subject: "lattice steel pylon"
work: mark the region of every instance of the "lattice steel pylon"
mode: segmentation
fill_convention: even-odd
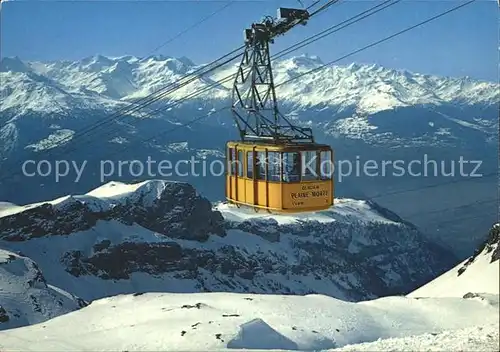
[[[245,29],[245,50],[234,81],[232,93],[232,112],[242,140],[256,139],[273,141],[277,143],[284,142],[314,142],[313,134],[311,129],[293,125],[287,118],[280,113],[278,107],[273,77],[269,47],[275,37],[283,34],[298,24],[305,24],[310,15],[306,10],[279,8],[277,20],[267,16],[261,23],[253,23],[250,29]]]

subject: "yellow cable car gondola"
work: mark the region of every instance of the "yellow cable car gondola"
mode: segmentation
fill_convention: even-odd
[[[240,133],[241,141],[228,141],[226,151],[227,167],[226,180],[226,200],[239,206],[249,206],[256,210],[263,209],[270,212],[287,213],[315,211],[327,209],[332,206],[334,201],[333,168],[333,151],[329,145],[315,143],[311,129],[294,125],[278,111],[268,44],[273,42],[273,38],[284,33],[296,25],[305,23],[309,17],[307,10],[279,8],[277,19],[267,18],[261,23],[253,24],[251,28],[245,30],[245,51],[234,82],[232,112]]]

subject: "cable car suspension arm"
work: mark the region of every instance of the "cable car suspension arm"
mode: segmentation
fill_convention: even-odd
[[[311,129],[295,126],[279,112],[277,102],[270,57],[269,44],[274,42],[274,38],[284,34],[294,27],[299,24],[305,25],[310,17],[308,10],[298,9],[280,8],[276,19],[268,16],[260,23],[255,23],[249,28],[244,30],[245,44],[245,50],[234,82],[232,96],[232,113],[239,130],[241,139],[266,139],[276,141],[314,141]]]

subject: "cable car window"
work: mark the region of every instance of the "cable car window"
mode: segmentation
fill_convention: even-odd
[[[281,171],[280,153],[278,152],[269,152],[268,155],[268,175],[267,179],[270,181],[280,181]]]
[[[318,179],[317,168],[318,164],[317,151],[301,151],[302,163],[302,180],[314,180]]]
[[[253,151],[251,152],[247,152],[247,177],[249,178],[253,178],[253,156],[254,152]]]
[[[331,158],[331,151],[321,151],[320,154],[320,176],[322,180],[327,180],[332,179],[333,173],[333,166]]]
[[[236,157],[236,152],[235,148],[229,148],[228,155],[228,167],[230,175],[235,175],[236,173],[236,165],[234,161],[235,161]]]
[[[244,160],[243,155],[244,155],[242,150],[238,150],[238,159],[236,163],[237,165],[238,171],[238,175],[239,177],[243,177],[244,173],[243,172]]]
[[[291,152],[282,154],[283,166],[283,182],[296,182],[300,181],[300,167],[299,154],[296,152]]]
[[[265,180],[266,170],[266,153],[264,152],[257,152],[256,159],[256,165],[255,169],[256,175],[256,179]]]

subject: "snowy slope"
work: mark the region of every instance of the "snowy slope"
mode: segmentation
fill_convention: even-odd
[[[47,283],[42,273],[35,262],[28,258],[0,249],[0,330],[13,328],[26,325],[40,323],[52,318],[78,309],[87,304],[84,301],[66,292]]]
[[[475,254],[452,269],[429,283],[409,294],[408,297],[461,297],[467,294],[483,293],[498,294],[500,293],[500,232],[500,224],[495,224],[489,234],[488,238]]]
[[[166,350],[173,351],[217,351],[238,349],[323,350],[391,338],[404,338],[398,345],[392,340],[386,346],[398,346],[400,350],[418,350],[412,341],[421,341],[423,337],[407,338],[414,335],[431,334],[449,337],[456,332],[473,331],[485,327],[485,332],[493,332],[491,328],[496,326],[498,334],[498,297],[486,296],[483,300],[454,298],[413,299],[402,297],[391,297],[356,303],[351,303],[320,295],[291,296],[213,293],[188,294],[147,293],[140,295],[124,295],[95,301],[88,307],[41,324],[7,331],[0,333],[0,349],[7,351],[15,350],[122,351]],[[370,346],[374,348],[383,346],[383,340]],[[483,336],[484,343],[492,343],[487,337]],[[451,350],[455,345],[449,344],[445,350]],[[72,327],[70,335],[67,329],[68,325]],[[351,348],[357,350],[356,345]]]
[[[395,215],[367,202],[348,199],[340,200],[337,207],[327,211],[298,216],[252,216],[248,212],[221,204],[213,205],[199,195],[193,187],[186,183],[152,180],[135,184],[109,183],[84,195],[67,196],[52,201],[12,208],[0,218],[0,248],[21,251],[38,262],[50,282],[81,297],[89,300],[122,293],[157,291],[178,292],[219,291],[264,293],[325,294],[348,300],[358,300],[396,293],[405,293],[441,273],[454,262],[454,257],[425,238],[415,227],[402,221]]]

